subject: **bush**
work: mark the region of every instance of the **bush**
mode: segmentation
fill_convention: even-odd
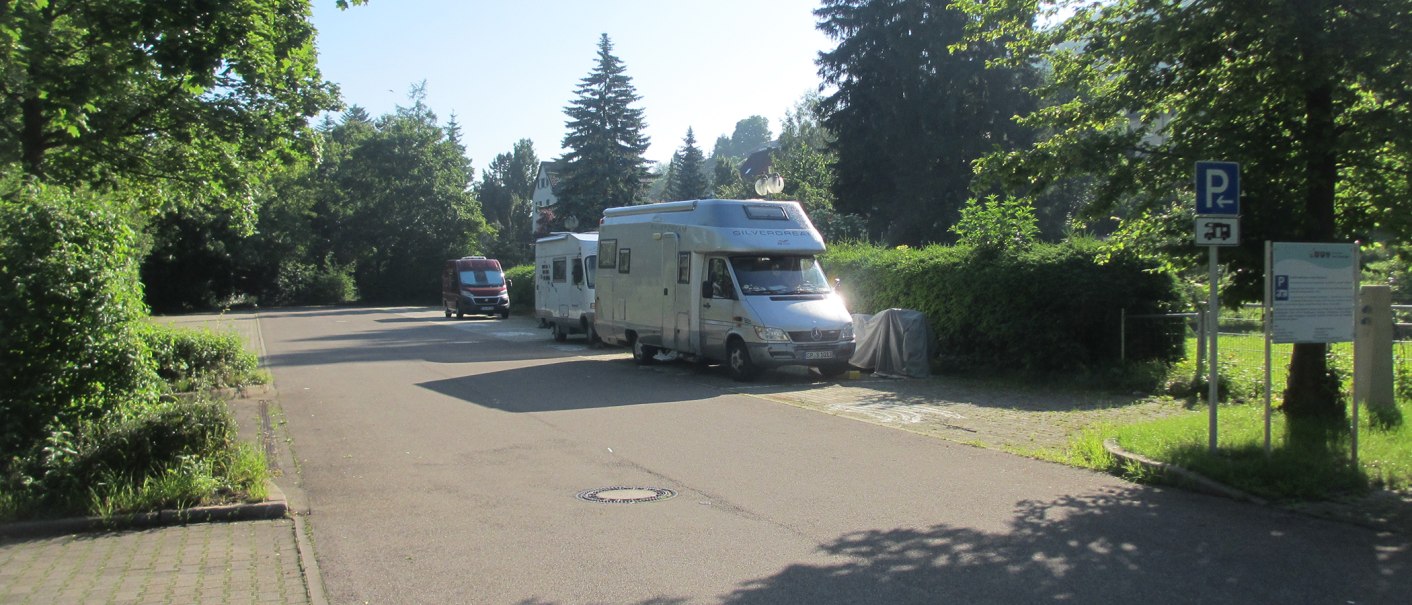
[[[150,323],[142,333],[156,365],[159,376],[177,391],[190,391],[207,388],[235,387],[264,382],[266,378],[258,372],[258,357],[253,353],[245,350],[241,341],[235,334],[214,332],[206,329],[196,330]]]
[[[1002,251],[961,247],[932,246],[922,249],[882,249],[859,245],[837,245],[822,259],[831,276],[843,279],[843,294],[853,312],[871,313],[896,307],[923,311],[936,335],[944,366],[1044,372],[1096,371],[1119,364],[1121,314],[1163,313],[1180,307],[1180,296],[1174,278],[1139,260],[1119,257],[1102,264],[1095,260],[1102,249],[1097,241],[1074,240],[1061,244],[1036,244],[1024,250]],[[1158,341],[1129,347],[1129,359],[1174,361],[1182,356],[1182,335],[1158,331],[1145,336]]]
[[[174,506],[188,506],[216,499],[261,497],[268,474],[262,455],[251,447],[236,445],[236,424],[224,401],[201,396],[170,398],[154,404],[117,410],[98,420],[84,422],[74,433],[62,432],[50,436],[44,455],[31,460],[30,481],[10,486],[0,504],[0,518],[65,515],[74,513],[105,515]]]
[[[312,264],[295,260],[281,261],[271,303],[276,306],[299,305],[320,305],[339,304],[357,299],[357,293],[354,281],[350,271],[334,267],[321,269]]]
[[[517,313],[530,313],[534,310],[535,288],[535,267],[531,264],[512,267],[504,271],[506,278],[512,282],[509,292],[512,310]]]
[[[146,308],[142,300],[133,232],[115,209],[119,204],[96,195],[4,179],[0,186],[5,193],[0,204],[0,419],[0,479],[15,472],[15,460],[34,454],[52,432],[72,431],[80,422],[97,419],[126,403],[156,400],[160,383],[140,334]]]

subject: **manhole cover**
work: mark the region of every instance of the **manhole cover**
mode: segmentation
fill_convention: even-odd
[[[590,502],[607,503],[633,503],[652,502],[664,500],[674,497],[677,493],[671,489],[648,487],[625,487],[620,486],[586,490],[578,493],[577,497],[582,500]]]

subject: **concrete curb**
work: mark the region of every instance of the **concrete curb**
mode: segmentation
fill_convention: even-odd
[[[1160,474],[1165,474],[1177,477],[1194,490],[1199,492],[1262,505],[1269,505],[1268,501],[1235,489],[1178,466],[1148,458],[1139,454],[1126,451],[1119,446],[1114,438],[1107,438],[1103,443],[1105,450],[1116,457],[1148,468]]]
[[[80,533],[88,533],[203,523],[276,519],[285,517],[288,513],[288,504],[282,491],[272,482],[268,482],[269,498],[264,502],[217,505],[122,515],[111,518],[89,517],[20,522],[0,524],[0,538],[15,539],[33,539]]]

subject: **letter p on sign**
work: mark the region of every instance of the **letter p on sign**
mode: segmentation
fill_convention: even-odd
[[[1196,215],[1236,216],[1240,214],[1239,164],[1231,162],[1203,161],[1196,163],[1196,187],[1197,193]]]

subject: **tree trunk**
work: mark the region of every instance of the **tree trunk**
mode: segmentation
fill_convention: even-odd
[[[1319,11],[1307,18],[1309,30],[1300,36],[1301,56],[1311,86],[1305,90],[1305,128],[1298,143],[1305,161],[1305,195],[1300,239],[1307,242],[1332,242],[1335,236],[1335,193],[1338,174],[1334,90],[1328,75],[1332,66],[1325,56],[1327,52],[1326,33],[1319,30],[1327,12]],[[1313,425],[1329,425],[1344,417],[1344,406],[1340,396],[1341,386],[1337,378],[1329,375],[1326,353],[1328,345],[1320,343],[1302,343],[1294,346],[1287,383],[1283,409],[1289,423],[1292,437],[1313,435],[1301,428]]]

